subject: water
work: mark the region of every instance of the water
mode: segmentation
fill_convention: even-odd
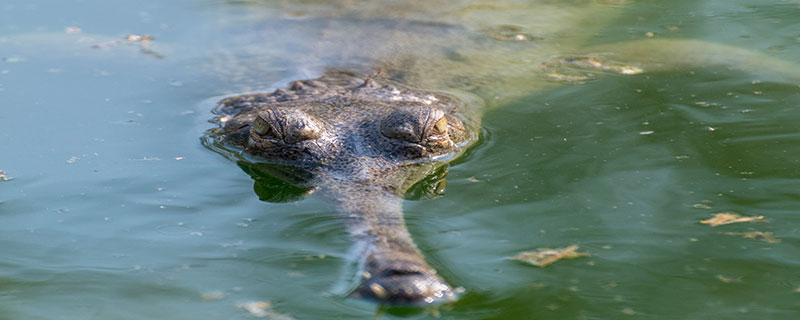
[[[12,180],[0,182],[0,319],[173,319],[220,318],[371,319],[379,312],[373,304],[343,299],[337,288],[347,279],[349,238],[335,216],[315,197],[288,203],[260,202],[253,180],[232,162],[204,148],[199,141],[215,97],[242,91],[267,90],[293,79],[318,76],[319,67],[344,61],[345,57],[308,44],[321,38],[316,31],[379,15],[446,24],[455,21],[411,6],[394,5],[381,12],[368,7],[336,24],[315,17],[348,9],[310,2],[284,7],[272,2],[144,1],[133,2],[71,1],[14,1],[0,4],[0,165]],[[509,65],[521,49],[511,42],[480,42],[458,50],[469,59],[473,45],[497,55],[475,61],[474,70],[499,70],[501,77],[527,81],[478,90],[478,94],[499,90],[483,118],[484,140],[449,170],[446,196],[431,200],[405,201],[409,229],[430,261],[450,283],[467,289],[459,302],[436,311],[402,312],[407,318],[490,319],[794,319],[800,314],[799,239],[800,117],[800,83],[752,60],[729,65],[650,63],[647,56],[617,56],[621,63],[643,63],[645,74],[632,76],[602,74],[581,84],[548,81],[540,75],[519,75]],[[545,53],[531,57],[537,63],[552,55],[583,54],[617,41],[696,39],[749,49],[787,62],[800,60],[800,4],[795,1],[591,1],[574,1],[546,7],[520,5],[514,10],[475,5],[465,12],[472,24],[447,30],[457,35],[530,16],[527,32],[545,39],[531,45]],[[506,259],[520,251],[575,244],[592,256],[539,268]],[[699,222],[721,211],[767,218],[767,223],[740,223],[712,228]],[[725,233],[772,232],[781,242],[769,243]],[[239,306],[251,301],[269,301],[267,314],[252,313]],[[130,34],[154,36],[148,44],[124,39]],[[288,43],[266,40],[283,33]],[[430,75],[431,84],[442,83],[440,75]],[[401,317],[391,310],[383,318]]]

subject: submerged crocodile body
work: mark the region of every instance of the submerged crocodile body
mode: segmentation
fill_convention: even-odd
[[[411,186],[434,173],[476,140],[476,120],[470,112],[476,106],[467,105],[457,96],[415,89],[375,77],[358,77],[345,73],[330,73],[319,79],[292,82],[289,89],[279,89],[272,93],[235,96],[221,101],[216,120],[220,127],[211,131],[211,146],[221,151],[241,154],[248,162],[261,164],[257,169],[302,188],[315,190],[333,204],[345,221],[359,251],[360,282],[350,295],[389,304],[421,304],[455,300],[456,292],[425,261],[406,229],[401,209],[402,196]]]

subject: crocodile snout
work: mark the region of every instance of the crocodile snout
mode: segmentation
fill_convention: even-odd
[[[404,268],[392,268],[373,275],[366,273],[362,283],[349,295],[352,297],[373,300],[382,304],[393,305],[420,305],[440,303],[451,301],[457,299],[455,291],[437,275]]]

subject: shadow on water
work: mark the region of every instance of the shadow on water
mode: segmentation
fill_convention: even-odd
[[[275,164],[255,163],[251,163],[243,161],[238,161],[237,165],[254,180],[253,190],[261,201],[277,203],[295,202],[303,199],[313,193],[314,188],[305,188],[297,185],[303,182],[292,174],[295,170],[291,170],[291,168]]]

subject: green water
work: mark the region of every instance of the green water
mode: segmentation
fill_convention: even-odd
[[[315,60],[308,46],[326,26],[311,17],[337,9],[312,1],[280,7],[277,1],[5,1],[0,8],[0,167],[12,180],[0,181],[0,319],[247,319],[262,315],[269,319],[375,319],[376,305],[342,298],[343,279],[349,279],[348,235],[334,213],[313,196],[298,203],[260,202],[252,179],[233,163],[200,145],[214,99],[235,92],[273,89],[292,79],[319,76],[318,67],[332,60]],[[740,60],[737,65],[670,65],[636,76],[605,74],[581,84],[552,82],[531,75],[528,92],[505,98],[483,116],[483,141],[450,169],[445,197],[404,203],[409,230],[430,262],[450,283],[466,290],[458,302],[435,311],[381,313],[378,318],[439,319],[796,319],[800,313],[800,109],[800,78],[773,81],[776,70],[749,68]],[[584,15],[577,27],[541,26],[535,22],[557,19],[534,9],[481,14],[473,26],[530,16],[531,33],[546,38],[532,48],[564,54],[620,41],[675,38],[713,41],[790,62],[800,60],[800,4],[796,1],[582,1],[548,2],[569,18],[572,13]],[[522,251],[573,245],[592,255],[539,268],[506,259]],[[712,228],[699,222],[721,211],[765,217],[766,223],[739,223]],[[398,19],[451,23],[445,17],[393,5],[382,14]],[[729,234],[769,231],[781,241],[775,244]],[[252,313],[238,306],[250,301],[269,301],[266,314]],[[506,55],[480,62],[503,71]],[[129,34],[152,35],[149,45],[124,39]],[[265,36],[278,34],[294,40],[284,43]],[[250,38],[250,46],[227,46]],[[471,6],[477,13],[492,6]],[[518,45],[501,42],[488,48]]]

